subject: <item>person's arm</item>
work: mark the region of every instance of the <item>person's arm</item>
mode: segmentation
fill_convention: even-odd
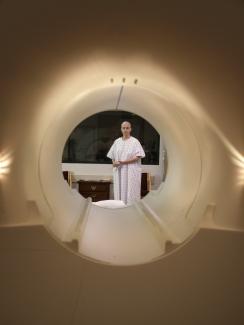
[[[120,160],[120,164],[128,164],[133,163],[137,161],[141,158],[144,158],[145,157],[145,153],[139,141],[137,139],[135,146],[134,151],[135,149],[134,154],[135,156],[132,158],[127,160],[121,161]]]
[[[128,164],[133,163],[137,161],[141,158],[140,156],[136,156],[133,158],[128,160],[120,161],[118,162],[123,165],[124,164]]]
[[[115,155],[115,153],[116,149],[115,140],[109,151],[107,155],[108,158],[112,159],[112,160],[113,167],[117,167],[121,164],[118,162],[114,159]]]

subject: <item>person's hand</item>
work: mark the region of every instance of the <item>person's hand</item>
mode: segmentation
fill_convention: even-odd
[[[114,167],[118,167],[120,164],[120,162],[119,161],[115,161],[113,164]]]

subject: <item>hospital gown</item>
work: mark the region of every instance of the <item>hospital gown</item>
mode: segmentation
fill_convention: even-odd
[[[141,165],[141,159],[140,159],[132,163],[121,165],[118,167],[113,167],[114,198],[116,200],[122,200],[125,204],[130,205],[135,201],[140,200],[141,196],[141,174],[142,170]],[[130,160],[136,156],[145,157],[145,153],[139,141],[135,137],[131,136],[127,139],[123,140],[122,137],[115,140],[108,153],[107,152],[107,157],[113,160],[118,161]]]

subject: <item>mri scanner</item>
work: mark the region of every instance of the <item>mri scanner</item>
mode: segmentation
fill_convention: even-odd
[[[63,73],[50,81],[40,95],[34,92],[31,102],[32,109],[30,114],[21,119],[17,112],[19,105],[24,108],[25,102],[17,103],[14,98],[8,106],[10,113],[3,116],[2,147],[0,170],[2,217],[1,226],[6,227],[41,225],[61,244],[68,248],[67,244],[77,239],[79,248],[75,253],[92,261],[114,265],[134,265],[148,263],[167,256],[186,243],[203,227],[233,231],[244,230],[242,208],[240,204],[243,186],[244,164],[243,157],[220,128],[217,121],[209,113],[209,108],[205,107],[189,89],[172,73],[165,68],[163,63],[158,64],[146,56],[129,56],[125,61],[112,55],[109,59],[102,54],[89,57],[64,68]],[[150,122],[164,140],[169,162],[167,177],[158,189],[152,191],[139,202],[125,208],[109,209],[92,204],[90,198],[86,199],[70,189],[62,176],[61,158],[66,139],[77,124],[93,114],[115,108],[135,113]],[[32,84],[25,84],[26,89],[31,89]],[[19,92],[15,97],[20,99]],[[121,93],[118,107],[118,97]]]
[[[21,166],[19,173],[23,187],[23,199],[33,204],[38,212],[33,220],[26,223],[42,223],[53,236],[62,243],[67,243],[78,239],[79,247],[78,254],[95,261],[117,265],[129,265],[147,263],[166,255],[192,238],[202,226],[232,228],[236,226],[234,220],[225,219],[224,212],[218,204],[220,191],[229,192],[229,177],[236,167],[233,163],[233,157],[238,160],[237,154],[197,102],[177,83],[167,88],[162,71],[162,77],[153,74],[154,69],[150,66],[151,76],[137,77],[139,82],[135,83],[135,77],[123,68],[125,78],[117,77],[113,83],[103,75],[97,76],[96,83],[92,88],[74,86],[80,91],[76,95],[57,103],[52,100],[59,96],[59,87],[50,95],[51,100],[44,103],[42,108],[29,127],[19,151]],[[72,191],[63,178],[61,162],[63,149],[67,138],[77,124],[91,115],[103,111],[116,108],[129,111],[137,114],[149,121],[157,129],[164,141],[167,149],[169,165],[166,179],[157,190],[153,190],[139,202],[125,208],[111,209],[92,204],[91,199],[85,199],[77,192]],[[30,158],[26,151],[33,152],[36,150],[36,156]],[[33,191],[33,178],[34,176],[38,192]],[[120,69],[122,65],[114,66],[110,73]],[[109,64],[104,63],[104,69],[109,70]],[[119,107],[115,107],[120,93]],[[228,178],[224,185],[219,185],[224,179]],[[170,250],[166,249],[168,243],[172,244]],[[82,69],[78,79],[82,79]],[[62,95],[66,85],[62,86]]]

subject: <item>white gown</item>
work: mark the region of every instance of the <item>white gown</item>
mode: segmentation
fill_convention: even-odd
[[[131,204],[135,201],[140,200],[141,196],[140,194],[141,190],[141,158],[135,162],[128,164],[122,165],[118,167],[113,167],[114,198],[116,200],[121,200],[127,205]],[[145,157],[145,153],[139,141],[135,137],[131,136],[128,139],[124,140],[121,137],[115,140],[109,151],[106,156],[111,159],[117,161],[121,160],[122,161],[131,159],[136,156]]]

